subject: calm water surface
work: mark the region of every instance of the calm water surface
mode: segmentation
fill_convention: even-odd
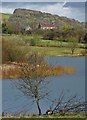
[[[45,78],[50,80],[50,84],[48,86],[48,90],[50,91],[49,96],[50,101],[46,99],[41,101],[40,103],[42,110],[42,111],[44,114],[46,110],[51,104],[50,100],[51,101],[54,98],[58,98],[58,97],[63,90],[65,94],[66,95],[65,100],[69,98],[70,96],[77,95],[80,97],[83,97],[83,101],[85,98],[85,58],[81,57],[48,57],[47,59],[49,64],[52,65],[61,65],[75,68],[77,72],[73,75],[53,76],[55,77],[52,76]],[[2,98],[3,102],[2,106],[3,108],[2,110],[6,112],[13,113],[37,113],[36,104],[31,102],[33,101],[31,100],[27,97],[22,94],[21,91],[20,91],[15,87],[14,82],[11,81],[13,80],[3,80],[2,83],[2,88],[3,94]]]

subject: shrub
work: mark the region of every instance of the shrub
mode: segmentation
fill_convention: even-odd
[[[48,31],[44,33],[43,38],[43,39],[50,40],[54,40],[56,38],[56,34],[55,31],[51,30],[48,30]]]
[[[37,42],[35,39],[31,39],[30,42],[31,47],[32,46],[36,46]]]
[[[2,50],[2,62],[5,63],[10,61],[11,62],[15,62],[13,61],[19,62],[27,60],[25,58],[25,51],[23,51],[21,47],[17,45],[14,41],[8,40],[3,39]]]

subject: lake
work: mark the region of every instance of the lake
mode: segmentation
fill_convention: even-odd
[[[43,113],[45,113],[47,109],[48,109],[51,104],[51,100],[55,99],[53,98],[58,98],[62,91],[64,91],[65,97],[64,101],[65,100],[69,100],[67,99],[71,97],[72,96],[77,95],[79,97],[83,97],[83,100],[85,100],[85,57],[55,57],[51,56],[53,57],[47,57],[47,60],[50,65],[59,65],[71,67],[75,68],[77,72],[73,75],[68,75],[56,76],[52,76],[45,78],[49,80],[50,80],[50,84],[48,86],[48,90],[50,91],[49,96],[49,101],[48,98],[41,101],[40,103],[42,110]],[[36,104],[32,102],[29,98],[23,95],[15,86],[13,81],[11,80],[3,80],[2,83],[2,111],[9,113],[15,113],[13,114],[20,113],[37,113]]]

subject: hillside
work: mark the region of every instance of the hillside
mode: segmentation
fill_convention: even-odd
[[[7,21],[11,15],[12,14],[0,13],[0,17],[1,15],[0,19],[0,23],[4,21],[5,19]]]
[[[75,19],[70,19],[66,17],[61,17],[57,15],[53,15],[49,13],[46,13],[38,11],[26,9],[15,9],[15,10],[11,16],[10,15],[9,22],[13,23],[11,24],[16,24],[18,21],[22,27],[27,26],[34,27],[34,28],[40,23],[55,23],[57,27],[60,27],[65,25],[66,24],[71,27],[78,28],[82,28],[83,25],[78,21],[74,20]]]

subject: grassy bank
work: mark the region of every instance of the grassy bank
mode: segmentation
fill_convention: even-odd
[[[81,51],[83,51],[83,49],[79,48],[78,47],[73,55],[72,55],[70,49],[68,48],[60,47],[62,48],[58,47],[43,47],[33,46],[29,46],[29,48],[27,48],[31,51],[35,51],[38,52],[43,55],[49,56],[73,56],[71,57],[76,56],[82,56]]]
[[[70,118],[64,117],[66,118],[2,118],[2,120],[87,120],[86,118],[78,118],[80,117],[76,118],[72,117],[74,118]]]
[[[36,52],[37,52],[43,55],[50,56],[81,56],[85,55],[85,51],[84,47],[85,49],[85,44],[79,43],[78,44],[78,45],[75,49],[73,55],[72,52],[71,48],[68,42],[63,42],[55,40],[44,40],[43,41],[42,36],[36,35],[3,35],[2,38],[2,43],[4,39],[5,40],[8,40],[10,43],[10,41],[14,43],[12,44],[16,43],[18,47],[22,49],[22,51],[26,51],[28,54],[35,51]]]
[[[64,120],[71,120],[69,119],[77,120],[81,120],[79,119],[83,120],[87,120],[86,116],[84,115],[86,114],[75,114],[77,115],[71,114],[72,115],[69,114],[68,116],[68,114],[64,116],[58,115],[44,115],[40,116],[36,115],[34,116],[30,115],[22,116],[24,115],[14,116],[6,116],[1,119],[6,120],[10,120],[8,119],[15,120],[13,119],[22,120],[27,120],[25,119],[34,120],[47,120],[45,119],[51,120],[49,119],[54,120],[59,120],[57,119],[61,120],[59,119]]]
[[[72,55],[71,47],[69,47],[68,42],[62,42],[62,44],[61,46],[59,41],[45,40],[41,39],[41,36],[37,35],[3,35],[2,38],[2,53],[3,63],[6,63],[7,64],[10,60],[14,62],[14,61],[16,62],[20,62],[20,61],[22,62],[27,60],[30,54],[35,52],[38,53],[43,56],[67,56],[72,57],[83,56],[82,52],[82,50],[84,54],[85,51],[84,47],[85,45],[86,44],[82,44],[78,43],[78,47],[76,47],[73,54]],[[15,66],[11,65],[6,65],[4,70],[3,68],[3,73],[2,77],[7,78],[18,78],[19,74],[18,76],[18,70]],[[69,74],[73,74],[74,73],[72,68],[67,68],[61,67],[62,69],[61,71],[60,68],[57,69],[51,72],[49,73],[51,74],[45,73],[46,76],[55,75]],[[35,43],[32,43],[33,42]],[[3,67],[4,69],[4,66]]]

